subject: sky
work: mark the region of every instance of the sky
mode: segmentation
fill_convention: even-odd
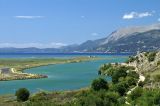
[[[112,32],[118,29],[123,27],[144,25],[148,25],[160,22],[160,0],[0,0],[0,48],[5,47],[12,47],[23,48],[28,47],[49,48],[53,47],[56,48],[67,45],[74,44],[79,44],[84,42],[88,40],[93,40],[103,38],[108,36]]]

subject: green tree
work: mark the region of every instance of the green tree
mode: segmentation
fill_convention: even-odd
[[[108,90],[109,86],[108,88],[108,83],[105,79],[101,78],[100,78],[93,80],[93,81],[91,85],[91,88],[96,91],[100,91],[98,90],[103,89]]]
[[[122,96],[124,95],[127,90],[126,84],[122,82],[121,83],[115,84],[113,89],[117,92]]]
[[[118,83],[118,81],[120,77],[124,77],[124,79],[127,75],[127,71],[126,73],[127,69],[127,68],[123,66],[119,67],[117,67],[117,68],[114,72],[112,76],[112,82],[114,83]]]
[[[17,97],[17,101],[22,101],[23,102],[28,100],[30,95],[30,92],[25,88],[21,88],[17,90],[15,96]]]
[[[141,87],[137,87],[137,88],[133,90],[129,96],[131,99],[132,100],[134,100],[141,96],[142,96],[143,90]]]
[[[158,52],[150,52],[148,55],[148,61],[150,62],[154,61],[154,60],[156,56],[156,53]]]

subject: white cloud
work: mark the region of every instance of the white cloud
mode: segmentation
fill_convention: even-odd
[[[40,18],[44,18],[44,16],[14,16],[15,18],[22,19],[35,19]]]
[[[85,18],[86,17],[82,15],[81,18]]]
[[[10,47],[21,48],[35,47],[38,48],[59,48],[63,46],[67,46],[67,44],[61,43],[56,43],[52,42],[54,43],[0,43],[0,48]]]
[[[124,14],[122,18],[124,19],[128,19],[141,18],[145,17],[152,16],[154,12],[145,12],[141,13],[135,12],[130,12],[132,13]]]
[[[93,36],[98,36],[99,34],[95,32],[90,34]]]

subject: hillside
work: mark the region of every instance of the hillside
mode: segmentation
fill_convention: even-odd
[[[156,52],[144,52],[132,57],[131,56],[128,62],[127,62],[129,66],[132,66],[137,67],[137,72],[144,75],[146,78],[146,82],[145,87],[154,88],[160,88],[160,82],[159,84],[160,78],[160,51]]]
[[[92,41],[88,41],[78,46],[71,49],[72,50],[83,52],[114,52],[118,53],[127,52],[137,52],[138,50],[143,51],[147,51],[158,50],[160,47],[160,24],[152,24],[154,25],[144,26],[138,26],[132,27],[122,28],[111,33],[108,37]]]

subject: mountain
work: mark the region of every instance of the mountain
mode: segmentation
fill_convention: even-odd
[[[130,27],[122,28],[111,33],[108,37],[92,41],[90,40],[83,43],[82,44],[70,49],[69,51],[84,52],[114,52],[118,53],[127,52],[137,52],[138,50],[141,51],[147,51],[158,50],[160,47],[160,24],[152,24],[154,25],[142,26]]]
[[[160,23],[156,24],[155,24],[144,26],[137,26],[121,28],[111,33],[111,34],[104,38],[95,40],[89,40],[79,45],[73,44],[75,45],[64,46],[60,48],[47,48],[43,49],[37,48],[0,48],[0,53],[58,53],[80,52],[96,52],[115,53],[134,53],[138,51],[148,51],[159,50],[160,48]]]
[[[50,53],[59,52],[59,50],[54,48],[48,48],[42,49],[33,47],[31,48],[0,48],[0,53]]]

